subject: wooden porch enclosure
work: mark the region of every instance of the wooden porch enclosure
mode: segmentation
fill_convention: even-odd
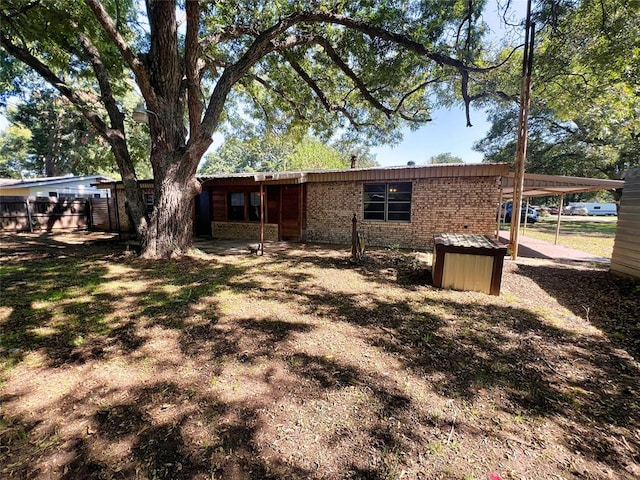
[[[243,230],[251,234],[260,226],[260,182],[244,179],[229,179],[224,183],[220,180],[203,184],[203,190],[196,202],[195,214],[197,235],[219,237],[233,232],[234,238],[241,238]],[[304,201],[305,189],[303,184],[272,185],[264,185],[264,223],[273,229],[277,228],[277,240],[300,241],[304,240]],[[212,226],[208,231],[205,222]]]

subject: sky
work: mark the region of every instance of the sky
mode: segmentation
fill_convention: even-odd
[[[486,119],[486,113],[481,110],[471,110],[471,117],[472,127],[466,127],[466,119],[463,107],[448,109],[443,108],[435,110],[432,115],[432,121],[415,131],[406,130],[401,143],[395,147],[383,146],[371,149],[372,153],[376,155],[377,162],[382,166],[396,166],[405,165],[411,160],[417,165],[427,164],[431,157],[443,153],[450,153],[454,156],[459,157],[466,163],[480,163],[483,157],[482,153],[471,150],[473,143],[484,137],[491,125]]]

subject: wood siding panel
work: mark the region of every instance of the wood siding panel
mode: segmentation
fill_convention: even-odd
[[[213,221],[218,221],[222,222],[227,220],[226,205],[226,190],[212,190],[211,193],[212,209],[212,213]]]
[[[281,212],[281,236],[283,240],[300,240],[301,230],[301,212],[300,207],[302,190],[300,186],[283,186],[281,190],[281,199],[282,205]]]
[[[611,271],[622,275],[640,278],[640,243],[638,239],[640,235],[640,169],[634,169],[627,172],[620,207],[619,217],[611,262]]]
[[[280,188],[279,186],[268,186],[266,190],[266,222],[271,223],[280,224],[279,206]]]

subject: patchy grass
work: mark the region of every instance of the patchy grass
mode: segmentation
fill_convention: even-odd
[[[560,232],[558,244],[606,258],[611,258],[617,225],[617,220],[607,217],[603,219],[599,218],[594,219],[585,217],[585,219],[579,221],[573,220],[569,217],[562,217]],[[556,217],[544,217],[533,226],[528,225],[526,231],[522,231],[523,235],[553,243],[555,239],[556,227]],[[510,228],[507,223],[506,229]]]
[[[301,245],[257,256],[215,256],[197,252],[181,261],[146,262],[111,244],[72,245],[55,236],[21,236],[3,238],[0,317],[0,474],[1,478],[272,479],[486,479],[490,471],[506,479],[570,478],[583,479],[632,479],[640,475],[640,392],[638,386],[640,350],[639,291],[636,284],[613,277],[605,271],[543,261],[524,260],[506,263],[501,297],[433,289],[424,268],[411,254],[395,251],[372,251],[361,266],[348,262],[348,249]]]

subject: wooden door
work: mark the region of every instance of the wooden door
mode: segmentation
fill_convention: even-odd
[[[281,216],[280,235],[283,240],[287,240],[300,241],[301,237],[302,217],[302,185],[287,185],[281,187]]]

